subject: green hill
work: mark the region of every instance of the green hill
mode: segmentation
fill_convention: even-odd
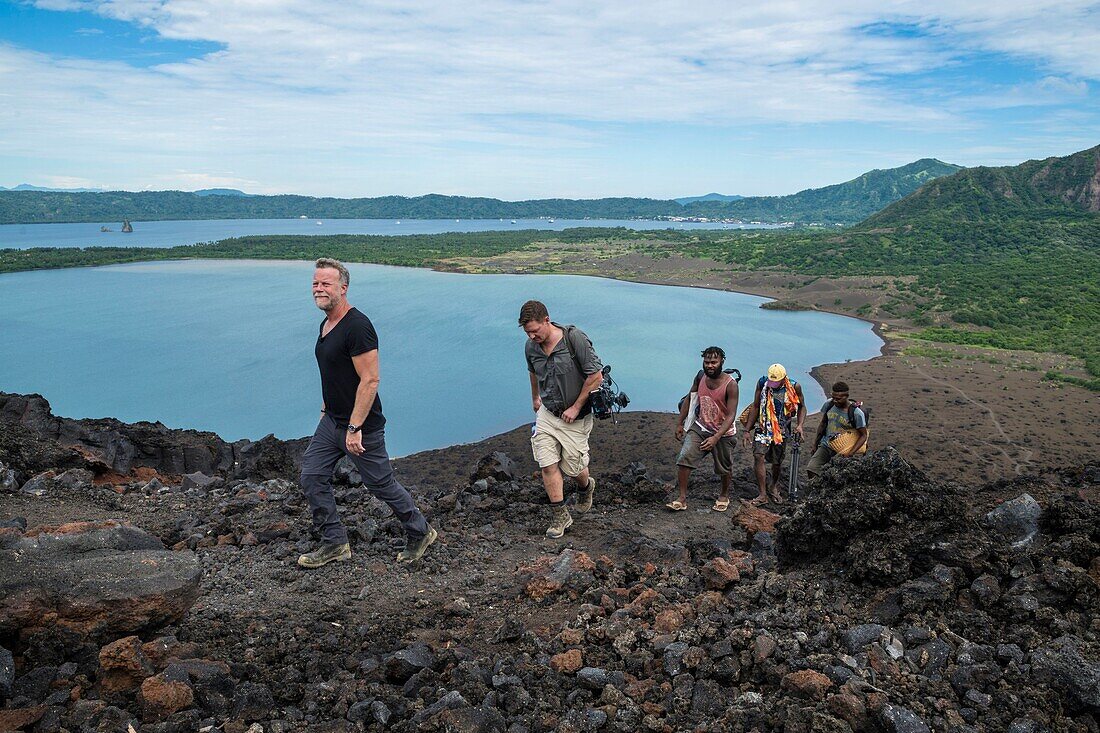
[[[918,219],[950,219],[959,223],[998,221],[1024,217],[1029,219],[1071,216],[1085,212],[1100,213],[1100,145],[1068,156],[1034,160],[1012,167],[977,167],[962,170],[954,175],[938,179],[867,219],[865,227],[890,226]]]
[[[685,215],[715,218],[734,217],[755,221],[837,224],[854,224],[873,214],[889,204],[907,196],[928,182],[963,170],[960,166],[949,164],[933,159],[922,159],[898,168],[870,171],[850,181],[817,189],[808,189],[792,195],[772,197],[748,197],[733,201],[698,201],[687,204],[684,208]]]

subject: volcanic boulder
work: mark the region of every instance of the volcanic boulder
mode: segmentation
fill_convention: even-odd
[[[777,527],[777,552],[782,565],[788,567],[838,559],[854,580],[883,584],[903,582],[929,571],[939,562],[949,562],[979,573],[984,569],[983,560],[992,543],[982,526],[968,517],[962,488],[952,484],[935,482],[904,460],[896,450],[889,448],[860,459],[846,462],[823,474],[814,493]]]
[[[492,478],[498,481],[511,481],[519,475],[519,466],[505,453],[496,451],[480,459],[470,479],[471,483],[483,479]]]
[[[178,620],[198,598],[202,567],[192,552],[168,552],[155,536],[137,528],[114,521],[33,528],[24,534],[12,533],[0,535],[0,634],[20,633],[24,638],[53,625],[93,640],[107,640]]]

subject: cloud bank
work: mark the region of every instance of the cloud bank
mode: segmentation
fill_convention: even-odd
[[[539,175],[553,188],[611,153],[616,137],[659,128],[765,129],[776,126],[827,129],[842,124],[879,125],[899,132],[973,128],[973,111],[1027,106],[1090,105],[1089,89],[1100,76],[1100,3],[1009,0],[974,8],[954,2],[814,2],[806,0],[749,4],[694,2],[624,3],[482,1],[478,3],[213,0],[39,0],[43,9],[86,12],[139,25],[169,39],[215,42],[222,50],[183,62],[138,69],[107,58],[79,59],[0,44],[0,156],[11,161],[43,160],[54,174],[156,187],[205,180],[261,192],[297,190],[345,195],[425,192],[432,188],[506,196],[522,175]],[[1002,63],[1034,70],[1034,79],[997,81],[995,65]],[[518,195],[550,194],[534,185]]]

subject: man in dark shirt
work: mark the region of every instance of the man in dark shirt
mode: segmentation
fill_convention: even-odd
[[[320,326],[315,352],[321,376],[323,404],[320,422],[303,457],[300,481],[322,539],[321,548],[299,556],[298,565],[307,568],[316,568],[335,560],[350,560],[351,552],[346,530],[340,520],[331,483],[334,467],[345,454],[350,457],[369,491],[388,505],[404,526],[408,545],[396,558],[401,562],[412,562],[419,559],[438,535],[415,505],[408,491],[395,479],[385,447],[384,434],[385,419],[377,392],[379,381],[378,338],[371,321],[347,302],[346,295],[350,277],[344,265],[332,259],[323,258],[316,261],[312,290],[315,304],[327,314]]]
[[[522,306],[518,320],[528,337],[525,346],[525,358],[529,373],[533,409],[537,414],[531,441],[533,454],[540,467],[543,481],[552,509],[552,523],[545,533],[548,538],[560,538],[573,521],[564,503],[563,473],[573,478],[578,488],[576,511],[583,514],[591,509],[596,483],[589,473],[589,438],[593,424],[589,395],[603,380],[602,365],[589,339],[580,329],[551,322],[546,306],[532,299]]]

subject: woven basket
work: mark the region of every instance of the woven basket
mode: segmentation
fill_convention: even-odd
[[[856,444],[859,435],[857,430],[851,429],[841,433],[829,441],[828,445],[835,453],[845,454]],[[865,454],[867,450],[867,441],[857,453],[857,455]],[[869,430],[868,432],[868,443],[869,441]]]
[[[754,405],[751,402],[740,414],[738,420],[742,426],[747,428],[750,411]]]

